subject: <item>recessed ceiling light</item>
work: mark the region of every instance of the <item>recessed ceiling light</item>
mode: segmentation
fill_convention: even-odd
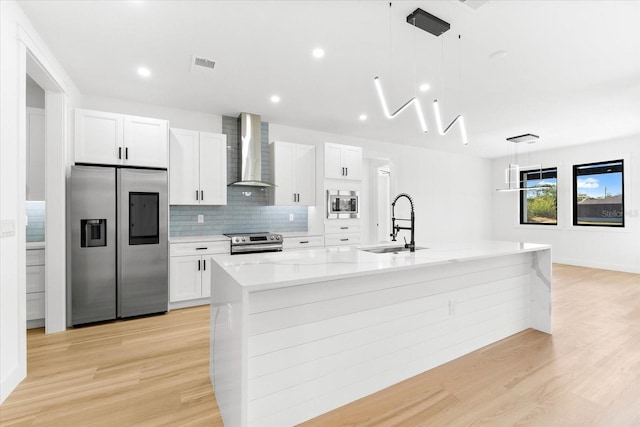
[[[324,49],[320,48],[315,48],[312,53],[315,58],[322,58],[325,54],[325,53]]]
[[[150,70],[148,68],[144,67],[139,67],[137,70],[138,74],[143,77],[149,77],[151,74]]]
[[[272,103],[279,103],[280,101],[280,97],[277,95],[272,95],[270,99]]]
[[[507,51],[503,50],[499,50],[490,54],[489,57],[491,59],[501,59],[507,56]]]
[[[360,114],[359,119],[360,121],[364,121],[367,120],[367,115],[365,114]]]
[[[428,91],[431,87],[430,84],[426,83],[422,83],[419,87],[419,90],[423,92],[424,92]]]

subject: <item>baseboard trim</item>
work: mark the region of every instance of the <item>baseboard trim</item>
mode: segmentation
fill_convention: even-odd
[[[10,374],[0,382],[0,404],[2,404],[5,400],[13,391],[19,384],[19,383],[26,378],[26,367],[22,366],[16,365]]]
[[[633,266],[621,264],[603,263],[598,263],[586,262],[576,259],[558,257],[554,257],[553,261],[554,263],[565,264],[583,267],[591,268],[624,272],[631,273],[640,274],[640,266]]]

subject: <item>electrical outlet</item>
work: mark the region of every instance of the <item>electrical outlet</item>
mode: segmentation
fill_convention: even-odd
[[[15,220],[11,219],[2,219],[1,222],[1,234],[0,232],[1,237],[5,237],[14,236],[15,234]]]
[[[455,300],[449,300],[449,315],[455,315],[457,311],[457,301]]]
[[[200,224],[204,223],[204,215],[200,214],[197,217],[197,222]]]
[[[295,214],[291,213],[289,215],[289,221],[294,221],[294,215]]]

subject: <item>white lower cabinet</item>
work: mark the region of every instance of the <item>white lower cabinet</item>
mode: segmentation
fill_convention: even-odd
[[[40,327],[44,325],[45,311],[45,249],[27,249],[26,256],[26,308],[27,328]]]
[[[325,247],[336,246],[359,245],[361,240],[360,237],[360,228],[359,221],[355,220],[350,221],[348,220],[344,222],[337,222],[325,223]]]
[[[176,308],[207,304],[211,288],[211,263],[210,256],[216,254],[228,254],[230,246],[229,241],[202,241],[204,242],[170,243],[170,308]]]
[[[292,237],[283,237],[283,250],[297,250],[301,249],[324,248],[324,236],[320,235],[314,236]]]

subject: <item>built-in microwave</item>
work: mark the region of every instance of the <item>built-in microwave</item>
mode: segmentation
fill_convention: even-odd
[[[327,190],[327,219],[338,219],[359,218],[360,215],[359,210],[359,191],[339,190]]]

